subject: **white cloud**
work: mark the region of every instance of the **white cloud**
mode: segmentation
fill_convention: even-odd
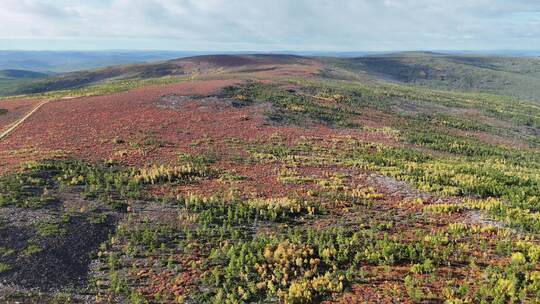
[[[92,0],[1,0],[0,8],[0,49],[29,47],[36,48],[113,48],[227,50],[311,49],[332,50],[436,49],[481,49],[540,48],[540,2],[533,0],[453,0],[272,0]]]

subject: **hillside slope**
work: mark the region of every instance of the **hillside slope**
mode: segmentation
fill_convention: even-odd
[[[486,93],[511,96],[540,102],[540,59],[529,57],[505,57],[470,55],[448,55],[433,53],[412,52],[352,58],[306,57],[287,55],[213,55],[190,57],[154,63],[124,66],[115,66],[93,70],[68,73],[39,80],[10,86],[8,90],[0,91],[1,95],[12,95],[38,93],[60,90],[78,88],[122,80],[141,80],[168,77],[198,77],[218,74],[227,75],[258,72],[263,75],[270,73],[286,77],[305,74],[316,75],[325,78],[331,78],[366,81],[373,80],[387,82],[394,82],[435,89]]]
[[[388,63],[358,62],[342,67],[343,59],[251,55],[194,57],[146,65],[124,66],[67,74],[33,83],[35,91],[60,90],[1,100],[0,128],[6,128],[44,100],[49,100],[0,142],[0,302],[63,303],[536,303],[540,298],[540,107],[533,102],[505,96],[436,90],[405,84],[408,67],[387,72]],[[486,69],[486,62],[473,62],[466,69]],[[535,75],[505,66],[503,73]],[[391,81],[380,81],[382,72],[395,78]]]
[[[430,88],[460,91],[471,91],[505,95],[540,101],[540,59],[529,57],[499,57],[464,55],[447,55],[432,53],[411,52],[413,53],[402,53],[380,56],[371,56],[334,60],[339,66],[349,71],[367,73],[380,79],[421,86]]]
[[[48,76],[48,74],[39,72],[24,70],[19,70],[8,69],[4,70],[0,70],[0,79],[7,80],[29,79],[33,79],[40,78]]]
[[[37,79],[48,77],[49,75],[45,73],[23,70],[5,69],[7,70],[0,70],[0,96],[4,95],[8,95],[17,94],[17,87],[27,83],[29,83]]]
[[[296,65],[312,66],[316,64],[314,60],[292,55],[209,55],[203,56],[190,57],[155,63],[123,66],[115,66],[93,70],[68,73],[24,84],[13,88],[9,95],[28,94],[78,88],[118,80],[141,80],[165,77],[178,77],[198,75],[214,75],[218,73],[237,73],[270,71],[279,73],[280,69]]]

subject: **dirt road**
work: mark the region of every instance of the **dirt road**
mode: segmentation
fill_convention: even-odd
[[[13,123],[13,124],[9,125],[6,130],[2,131],[0,134],[0,140],[1,140],[5,138],[10,135],[13,131],[33,114],[50,101],[51,100],[47,99],[41,102],[29,112],[21,118]]]

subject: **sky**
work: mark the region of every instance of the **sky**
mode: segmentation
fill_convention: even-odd
[[[540,0],[108,0],[0,0],[0,49],[49,50],[87,50],[116,49],[216,51],[369,51],[418,50],[540,50]]]

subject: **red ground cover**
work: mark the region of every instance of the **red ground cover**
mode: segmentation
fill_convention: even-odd
[[[145,87],[105,96],[89,97],[52,101],[42,107],[6,138],[0,142],[0,173],[14,169],[23,161],[61,156],[66,156],[89,160],[105,160],[112,159],[128,165],[141,165],[149,162],[175,160],[179,152],[197,153],[210,151],[220,155],[231,156],[243,152],[227,143],[231,140],[266,142],[271,143],[269,138],[278,133],[286,142],[293,142],[305,136],[326,138],[336,136],[349,136],[371,140],[381,139],[380,134],[354,130],[334,129],[322,126],[306,129],[289,126],[277,126],[268,121],[264,113],[269,109],[263,105],[236,108],[232,106],[215,109],[192,102],[187,102],[181,109],[176,109],[160,106],[162,96],[172,94],[180,96],[206,95],[218,92],[225,86],[235,84],[238,80],[206,80]],[[19,111],[37,102],[21,100],[16,102],[6,103]],[[266,172],[266,168],[261,168],[261,173]]]
[[[8,100],[0,101],[0,109],[6,109],[8,112],[5,114],[0,115],[0,131],[6,129],[9,125],[13,123],[22,117],[27,113],[32,110],[34,106],[36,106],[40,101],[36,99],[17,99],[15,100]]]

